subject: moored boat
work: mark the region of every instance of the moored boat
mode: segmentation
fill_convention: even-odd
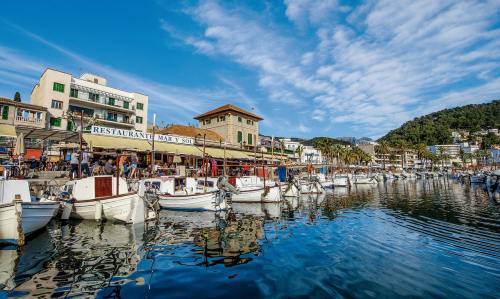
[[[191,177],[171,176],[165,176],[161,177],[142,180],[139,185],[139,193],[142,197],[149,188],[155,189],[159,198],[159,205],[163,208],[169,209],[190,210],[222,210],[227,209],[226,196],[220,192],[217,186],[217,182],[212,179],[196,179]]]
[[[65,205],[65,209],[71,209],[70,217],[80,219],[99,220],[103,219],[111,221],[115,221],[129,223],[141,223],[148,219],[153,218],[155,213],[146,201],[144,197],[140,197],[137,192],[129,192],[127,182],[122,178],[118,178],[108,175],[102,176],[95,176],[67,182],[62,189],[70,198]]]

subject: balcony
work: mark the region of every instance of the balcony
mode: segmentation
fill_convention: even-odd
[[[85,107],[102,108],[116,111],[129,114],[134,114],[135,109],[132,109],[135,107],[131,106],[130,108],[126,108],[114,105],[109,105],[106,101],[100,100],[95,100],[78,98],[72,97],[70,95],[70,102],[78,104]]]
[[[15,120],[15,124],[18,125],[25,125],[37,127],[44,127],[44,120],[40,118],[18,116],[17,116],[16,116]]]
[[[100,123],[109,124],[115,126],[117,125],[127,127],[134,127],[135,123],[132,119],[127,120],[123,120],[119,121],[117,119],[111,118],[107,118],[107,117],[102,115],[96,114],[96,122]]]

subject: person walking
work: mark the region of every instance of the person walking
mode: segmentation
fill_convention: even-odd
[[[74,152],[71,154],[70,161],[70,167],[71,165],[70,174],[70,178],[73,179],[77,178],[78,176],[79,154],[79,152]]]
[[[136,178],[136,175],[138,163],[138,158],[136,153],[132,153],[131,159],[131,163],[130,168],[131,168],[129,178]]]
[[[110,159],[105,163],[104,168],[104,173],[107,175],[113,175],[113,171],[114,167],[113,165],[113,161],[114,160]]]

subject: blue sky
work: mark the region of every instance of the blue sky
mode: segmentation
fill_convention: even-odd
[[[278,136],[310,137],[315,136],[358,136],[379,137],[388,131],[415,117],[448,107],[485,102],[500,98],[500,1],[433,1],[389,1],[293,0],[275,1],[215,1],[10,1],[2,3],[0,15],[0,96],[13,97],[14,91],[20,91],[24,101],[28,101],[31,89],[45,68],[50,67],[69,72],[76,76],[83,72],[92,72],[108,78],[108,85],[150,95],[150,113],[156,112],[163,123],[194,124],[193,116],[228,102],[256,112],[265,118],[261,125],[261,133]]]

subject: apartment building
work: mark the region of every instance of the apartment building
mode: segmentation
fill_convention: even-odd
[[[11,125],[18,127],[22,127],[45,128],[46,122],[47,107],[28,104],[27,103],[17,102],[11,99],[4,98],[0,98],[0,124],[4,124]]]
[[[83,74],[78,78],[72,76],[71,74],[52,69],[46,69],[38,82],[34,87],[31,94],[31,104],[47,107],[48,127],[53,129],[74,130],[75,124],[79,125],[81,115],[83,114],[84,127],[94,124],[110,127],[132,130],[147,131],[148,96],[138,93],[125,91],[107,86],[107,80],[99,76],[87,73]]]
[[[241,148],[252,149],[259,144],[259,121],[263,120],[260,116],[230,104],[227,104],[197,116],[193,119],[199,120],[199,129],[207,129],[215,132],[222,136],[228,145],[237,146]]]

